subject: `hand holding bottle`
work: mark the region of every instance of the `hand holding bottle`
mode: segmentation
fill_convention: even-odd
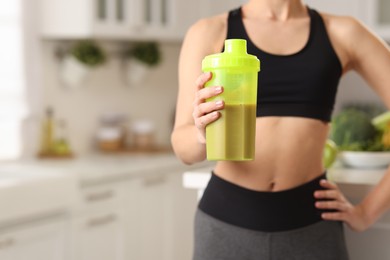
[[[224,102],[221,100],[205,102],[207,101],[205,100],[220,95],[223,91],[223,86],[217,86],[209,87],[205,88],[205,84],[212,78],[212,72],[207,72],[202,74],[197,78],[196,82],[197,90],[194,101],[193,105],[194,107],[192,117],[193,115],[194,123],[198,130],[198,139],[200,143],[205,144],[206,142],[206,126],[215,121],[220,117],[220,112],[217,110],[222,110],[224,107]]]

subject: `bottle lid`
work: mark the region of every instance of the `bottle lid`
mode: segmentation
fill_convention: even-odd
[[[226,68],[239,67],[245,69],[252,69],[256,71],[260,71],[260,63],[259,59],[255,56],[247,53],[246,40],[242,39],[229,39],[225,40],[224,47],[224,52],[216,54],[209,55],[204,58],[202,62],[202,70],[207,71],[218,68]]]

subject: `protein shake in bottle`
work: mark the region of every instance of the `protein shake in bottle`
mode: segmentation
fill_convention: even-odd
[[[260,62],[256,56],[247,54],[246,40],[240,39],[230,39],[225,41],[224,52],[207,56],[202,60],[202,70],[205,72],[212,72],[212,79],[206,83],[205,87],[212,86],[223,86],[225,91],[221,94],[206,101],[212,101],[223,100],[225,104],[225,108],[221,111],[221,117],[217,120],[206,127],[206,138],[207,160],[225,160],[240,161],[253,160],[255,152],[256,114],[258,73],[260,70]]]

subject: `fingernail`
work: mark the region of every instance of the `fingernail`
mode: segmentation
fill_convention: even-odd
[[[219,100],[215,102],[215,105],[218,107],[222,107],[223,105],[223,101]]]
[[[222,87],[216,87],[215,90],[216,93],[222,93]]]
[[[219,113],[216,111],[215,110],[212,114],[213,119],[214,118],[218,117]]]
[[[322,183],[326,183],[328,181],[324,179],[323,179],[319,181]]]

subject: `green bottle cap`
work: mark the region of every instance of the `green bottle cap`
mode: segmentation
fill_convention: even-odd
[[[249,69],[257,71],[260,71],[260,63],[259,59],[255,56],[247,53],[246,40],[242,39],[229,39],[225,41],[224,48],[224,52],[216,54],[209,55],[204,58],[202,62],[202,71],[208,71],[219,68],[231,68],[238,67],[242,69]]]

